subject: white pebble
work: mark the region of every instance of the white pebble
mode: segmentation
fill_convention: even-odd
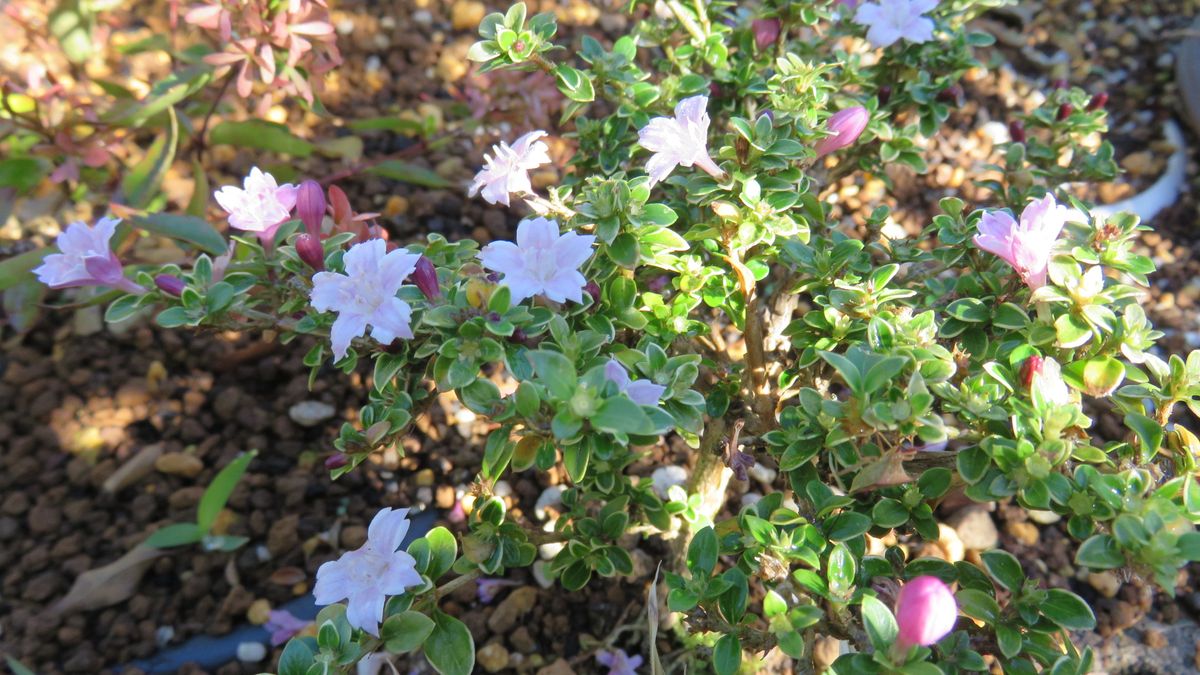
[[[367,73],[374,73],[379,71],[382,65],[381,58],[377,55],[370,55],[367,59],[364,65],[364,68]]]
[[[774,482],[777,476],[777,471],[760,463],[757,463],[748,470],[749,476],[765,486],[771,486]]]
[[[1005,143],[1011,140],[1010,134],[1007,126],[1001,122],[995,121],[984,124],[980,128],[981,133],[990,139],[993,144],[998,144]]]
[[[534,514],[540,520],[545,520],[548,516],[545,509],[550,506],[560,504],[562,500],[562,495],[566,488],[561,485],[554,485],[545,489],[538,498],[535,504]]]
[[[758,502],[763,498],[763,495],[755,492],[746,492],[741,499],[741,504],[742,508],[752,506]]]
[[[531,571],[537,582],[543,589],[548,589],[554,584],[554,579],[550,577],[547,571],[548,564],[542,560],[538,560],[533,563]]]
[[[173,627],[169,626],[161,626],[155,630],[155,640],[157,645],[161,648],[166,646],[175,637],[175,631]]]
[[[269,549],[264,545],[260,544],[254,549],[255,555],[259,562],[267,562],[272,558]]]
[[[493,486],[493,494],[497,497],[503,498],[513,495],[513,490],[511,484],[504,480],[500,480]]]
[[[653,491],[662,499],[667,499],[670,487],[678,485],[682,485],[688,480],[688,473],[685,468],[677,465],[668,465],[656,469],[651,473],[652,487]]]
[[[267,649],[263,644],[256,642],[243,642],[238,645],[236,654],[239,661],[250,663],[255,663],[263,661],[266,657],[267,653]]]
[[[345,18],[336,24],[336,32],[340,35],[348,35],[352,33],[354,29],[354,24],[353,20],[349,18]]]
[[[432,24],[433,18],[432,14],[426,10],[418,10],[412,14],[412,20],[419,24],[427,26]]]
[[[310,400],[297,403],[289,408],[288,415],[296,423],[306,427],[313,427],[333,417],[336,413],[336,409],[331,405],[322,401]]]

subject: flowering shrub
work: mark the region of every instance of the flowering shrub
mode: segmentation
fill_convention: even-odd
[[[328,360],[347,373],[370,363],[373,387],[355,425],[343,425],[327,464],[335,479],[398,438],[433,399],[428,382],[497,424],[487,442],[461,537],[438,527],[400,551],[406,512],[385,510],[372,521],[367,544],[319,570],[317,638],[292,638],[277,669],[283,675],[345,671],[368,653],[422,651],[439,673],[471,673],[475,649],[465,624],[438,609],[438,599],[462,585],[537,563],[568,592],[635,569],[628,547],[643,536],[668,539],[674,550],[648,600],[649,637],[641,655],[604,648],[595,661],[615,672],[664,669],[655,638],[662,609],[678,614],[679,666],[733,673],[770,648],[809,662],[817,635],[847,640],[851,648],[830,665],[835,673],[931,673],[985,670],[993,662],[1010,672],[1085,673],[1093,655],[1072,645],[1067,631],[1093,628],[1092,609],[1068,590],[1040,588],[1008,552],[985,551],[977,564],[912,556],[916,543],[938,539],[934,508],[955,493],[978,502],[1005,500],[1064,518],[1082,569],[1128,568],[1172,591],[1177,569],[1200,556],[1200,497],[1194,476],[1200,441],[1171,416],[1179,402],[1200,414],[1200,354],[1162,356],[1138,299],[1155,265],[1132,249],[1141,226],[1127,213],[1101,220],[1059,186],[1113,176],[1112,148],[1089,138],[1105,127],[1105,112],[1078,89],[1053,91],[1041,107],[1019,118],[990,187],[996,201],[973,208],[949,197],[918,237],[881,237],[891,213],[879,206],[864,223],[835,223],[826,191],[839,178],[899,164],[923,172],[922,146],[948,119],[959,79],[991,37],[965,28],[992,1],[766,2],[756,10],[665,0],[608,49],[584,36],[576,61],[560,52],[552,15],[527,16],[524,4],[485,18],[470,56],[483,68],[538,69],[557,81],[578,149],[563,182],[538,195],[527,172],[550,161],[539,129],[497,146],[469,190],[496,205],[522,199],[536,213],[520,222],[514,242],[448,241],[437,234],[402,249],[380,237],[334,188],[280,186],[265,172],[216,193],[234,228],[252,232],[215,259],[203,253],[189,269],[137,267],[131,279],[112,277],[115,258],[94,234],[43,270],[48,283],[101,283],[126,291],[106,312],[116,322],[152,306],[159,325],[276,330],[288,341],[304,334],[321,338],[304,359],[316,378]],[[510,472],[547,470],[560,463],[569,479],[552,532],[514,520],[492,488]],[[771,492],[733,512],[725,511],[725,488],[758,463],[778,470]],[[630,467],[666,435],[679,436],[693,449],[690,465],[636,473]],[[1091,429],[1097,413],[1122,417],[1124,434],[1109,439]],[[545,543],[562,544],[547,561],[537,560]]]

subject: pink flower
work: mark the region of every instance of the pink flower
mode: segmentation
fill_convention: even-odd
[[[902,588],[896,600],[895,612],[899,630],[897,642],[904,646],[918,645],[926,646],[936,643],[952,631],[957,620],[958,610],[956,601],[948,586],[934,576],[918,576],[907,582]]]
[[[529,177],[529,171],[551,161],[548,152],[548,146],[539,139],[547,135],[544,131],[537,130],[522,135],[510,146],[502,141],[493,146],[493,156],[485,156],[486,166],[476,175],[467,195],[473,197],[481,192],[484,200],[492,204],[510,205],[509,194],[531,193],[533,189]]]
[[[271,633],[270,640],[272,646],[276,647],[284,643],[307,627],[311,622],[300,619],[285,610],[271,610],[264,628]]]
[[[756,46],[760,51],[764,50],[776,42],[781,32],[781,21],[777,18],[769,18],[767,19],[757,19],[752,22],[752,28]]]
[[[318,570],[316,583],[313,591],[317,605],[327,605],[347,599],[346,617],[351,625],[377,637],[387,597],[404,593],[406,588],[423,584],[422,579],[415,569],[415,559],[407,553],[399,550],[410,524],[407,518],[408,509],[383,508],[375,516],[369,526],[367,542],[359,549],[345,553],[337,560],[324,563]]]
[[[1066,222],[1079,219],[1078,212],[1058,204],[1052,195],[1047,194],[1044,198],[1030,202],[1022,212],[1019,223],[1005,211],[994,211],[984,214],[978,226],[979,232],[973,239],[977,246],[1002,258],[1012,266],[1024,283],[1034,290],[1045,285],[1048,265],[1054,244]]]
[[[81,222],[73,222],[57,237],[56,244],[61,252],[46,256],[41,265],[33,270],[39,281],[54,289],[85,286],[109,286],[131,293],[145,293],[144,288],[125,277],[122,264],[110,247],[110,241],[121,219],[102,216],[93,227]]]
[[[867,38],[875,47],[886,48],[901,39],[920,44],[932,39],[935,25],[932,20],[921,15],[934,9],[938,4],[937,0],[880,0],[874,3],[866,3],[858,7],[853,18],[855,22],[868,27]]]
[[[865,129],[870,119],[870,113],[862,106],[856,106],[835,112],[827,121],[826,126],[831,135],[822,138],[817,144],[815,148],[818,158],[848,146],[855,142]]]
[[[647,379],[632,381],[629,374],[622,364],[617,359],[610,359],[605,365],[604,373],[606,378],[617,385],[619,391],[624,394],[634,402],[640,405],[652,406],[657,405],[666,389],[665,386],[658,385]]]
[[[599,664],[608,668],[608,675],[636,675],[636,669],[643,664],[643,656],[635,654],[631,656],[621,649],[601,650],[596,653],[596,659]]]
[[[352,340],[363,335],[369,324],[372,330],[371,337],[383,345],[390,344],[397,337],[412,339],[410,306],[395,295],[415,267],[419,255],[399,249],[388,252],[386,242],[380,238],[354,245],[344,255],[345,274],[325,271],[314,274],[311,295],[312,306],[319,311],[334,311],[338,313],[331,330],[331,343],[336,360],[344,358]]]
[[[1030,357],[1022,364],[1021,375],[1023,383],[1029,387],[1031,395],[1036,399],[1059,405],[1069,405],[1071,401],[1070,389],[1061,376],[1061,368],[1057,361],[1052,358],[1035,355]]]
[[[503,579],[489,579],[486,578],[477,580],[477,597],[479,601],[484,604],[489,604],[494,601],[496,597],[502,588],[510,586],[516,586],[521,585],[517,582]]]
[[[582,302],[583,290],[587,282],[578,269],[592,254],[593,235],[580,235],[574,232],[560,233],[556,221],[534,216],[518,223],[516,242],[500,241],[490,243],[479,253],[479,259],[487,269],[504,274],[503,283],[510,289],[511,301],[514,305],[532,296],[541,295],[554,302]]]
[[[654,118],[638,132],[640,146],[654,153],[645,165],[651,186],[663,180],[678,166],[690,167],[695,165],[720,181],[726,173],[712,160],[707,149],[707,136],[711,120],[706,111],[708,96],[694,96],[681,101],[676,105],[674,118],[664,117]]]
[[[244,188],[226,186],[214,192],[215,201],[229,214],[228,220],[231,226],[237,229],[256,233],[266,247],[270,244],[279,225],[289,219],[292,210],[296,205],[298,188],[291,184],[278,185],[274,177],[254,166],[244,180]]]

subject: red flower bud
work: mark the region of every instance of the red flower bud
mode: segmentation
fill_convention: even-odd
[[[1011,140],[1018,143],[1024,143],[1026,140],[1026,135],[1024,126],[1022,121],[1018,120],[1012,120],[1009,124],[1009,129]]]
[[[954,84],[944,89],[937,94],[937,99],[946,103],[951,103],[957,106],[962,104],[964,93],[962,88],[959,84]]]
[[[298,217],[304,224],[308,233],[319,238],[321,232],[321,227],[326,209],[326,201],[324,193],[319,183],[311,179],[302,182],[298,189],[296,205]]]
[[[325,460],[324,465],[327,470],[332,470],[346,466],[349,462],[349,458],[343,453],[339,452],[332,455]]]
[[[1104,108],[1108,101],[1109,95],[1105,92],[1100,92],[1093,96],[1086,107],[1087,111],[1092,112]]]
[[[412,275],[413,281],[425,296],[428,300],[432,301],[439,297],[441,293],[436,271],[431,261],[426,257],[422,255],[418,260]]]
[[[589,280],[584,287],[583,290],[589,294],[592,298],[594,303],[599,303],[601,296],[601,290],[597,283],[593,280]]]
[[[1027,388],[1031,386],[1034,376],[1041,371],[1044,359],[1038,355],[1034,355],[1027,358],[1022,365],[1020,374],[1022,385]]]
[[[295,242],[295,246],[297,253],[301,260],[315,271],[322,271],[325,267],[324,260],[325,256],[322,243],[318,236],[305,232],[300,235]]]
[[[186,285],[184,281],[176,276],[165,274],[159,274],[154,277],[154,282],[157,288],[164,293],[176,297],[180,297],[182,292]]]
[[[1063,121],[1070,117],[1075,110],[1073,105],[1069,103],[1063,103],[1058,110],[1056,119],[1059,121]]]
[[[890,85],[882,85],[877,92],[877,98],[880,106],[886,106],[890,100],[893,90]]]
[[[769,18],[767,19],[758,19],[753,21],[752,26],[756,45],[759,50],[764,50],[776,42],[781,32],[781,21],[777,18]]]
[[[827,130],[833,134],[822,138],[815,147],[817,157],[821,157],[835,151],[846,147],[855,142],[865,129],[870,119],[870,114],[864,107],[856,106],[839,111],[830,117],[826,124]]]

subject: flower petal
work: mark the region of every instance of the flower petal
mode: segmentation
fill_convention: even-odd
[[[374,549],[391,554],[396,551],[401,545],[410,525],[407,516],[410,509],[393,509],[389,507],[385,507],[374,516],[368,528],[368,539]]]

